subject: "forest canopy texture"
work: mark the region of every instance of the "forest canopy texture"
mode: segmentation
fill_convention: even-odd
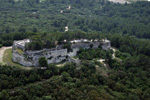
[[[113,52],[112,50],[105,51],[100,48],[94,49],[83,49],[78,52],[78,56],[82,61],[80,65],[77,65],[73,63],[67,63],[62,67],[58,67],[57,64],[47,64],[47,61],[44,57],[39,60],[41,66],[47,67],[42,69],[39,67],[28,69],[25,67],[19,67],[8,65],[0,65],[0,100],[150,100],[150,28],[150,3],[145,1],[141,2],[137,2],[130,4],[125,3],[125,4],[114,3],[104,0],[0,0],[0,47],[7,46],[12,46],[14,40],[20,40],[28,38],[34,41],[26,46],[26,49],[31,50],[39,50],[45,48],[52,48],[56,47],[55,42],[56,41],[60,44],[65,40],[69,41],[73,39],[102,39],[106,38],[110,40],[112,45],[116,50],[115,54],[116,58],[112,58]],[[101,63],[96,60],[104,58],[105,59],[105,63]],[[69,31],[65,33],[65,27],[68,25]],[[69,44],[65,44],[64,48],[70,48]],[[69,5],[72,8],[67,9]]]

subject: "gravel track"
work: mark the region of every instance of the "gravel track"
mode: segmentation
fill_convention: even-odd
[[[4,47],[0,48],[0,63],[3,63],[3,57],[5,50],[12,48],[12,46],[8,47]]]

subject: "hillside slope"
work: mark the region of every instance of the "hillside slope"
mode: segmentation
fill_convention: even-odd
[[[69,1],[71,0],[55,0],[57,1],[49,0],[44,1],[46,2],[41,2],[38,0],[27,0],[15,2],[12,0],[0,0],[1,1],[0,8],[0,34],[16,32],[24,32],[28,31],[39,32],[53,32],[58,31],[63,32],[65,31],[65,27],[68,26],[68,30],[71,31],[76,31],[78,30],[88,32],[112,33],[117,33],[134,35],[140,38],[150,38],[150,30],[149,32],[150,23],[149,25],[150,19],[150,8],[149,10],[150,3],[148,2],[138,2],[131,4],[124,4],[112,3],[108,1],[100,0],[87,0],[89,1],[84,0],[80,1],[76,0]],[[67,8],[70,7],[70,9]]]

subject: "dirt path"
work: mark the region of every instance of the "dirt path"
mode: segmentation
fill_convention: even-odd
[[[0,63],[3,63],[3,57],[5,50],[12,48],[12,46],[8,47],[4,47],[0,48]]]
[[[116,58],[115,53],[116,53],[116,49],[111,47],[111,48],[113,51],[112,57],[113,59]]]

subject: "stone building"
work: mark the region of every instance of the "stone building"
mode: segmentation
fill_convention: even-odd
[[[23,39],[25,40],[14,41],[12,48],[13,50],[17,48],[24,50],[25,48],[25,44],[30,42],[30,40],[28,39]]]
[[[64,47],[61,45],[56,46],[56,48],[46,49],[34,51],[30,51],[30,50],[25,51],[25,44],[30,42],[29,38],[24,40],[18,41],[14,41],[13,47],[12,60],[15,62],[22,64],[22,65],[30,67],[31,66],[36,66],[40,65],[38,63],[39,58],[43,57],[43,56],[47,59],[48,63],[48,64],[53,63],[58,63],[63,61],[67,61],[77,63],[79,64],[80,60],[74,59],[72,57],[76,56],[78,51],[82,48],[84,49],[95,48],[102,47],[102,49],[107,50],[111,47],[111,42],[109,40],[105,39],[101,40],[102,41],[94,40],[89,40],[85,39],[75,40],[70,41],[72,50],[72,52],[68,52],[68,50],[61,47]],[[18,52],[17,48],[18,49],[20,49],[24,52],[22,54]]]

